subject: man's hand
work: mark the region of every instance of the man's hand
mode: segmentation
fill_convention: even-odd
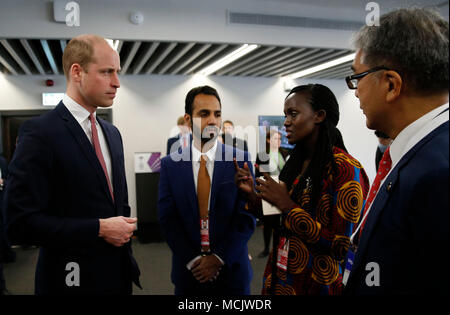
[[[117,247],[120,247],[129,242],[131,238],[136,227],[137,218],[129,218],[120,216],[118,217],[113,217],[105,219],[99,219],[100,222],[99,237],[101,237],[107,242]]]
[[[216,279],[222,266],[222,264],[218,258],[214,255],[208,255],[196,260],[191,270],[191,271],[198,282],[203,283],[208,281],[212,281]]]

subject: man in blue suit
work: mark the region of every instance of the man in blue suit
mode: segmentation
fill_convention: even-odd
[[[235,172],[234,157],[242,168],[245,162],[251,170],[248,153],[217,142],[221,124],[221,102],[216,90],[208,86],[193,88],[186,96],[185,109],[185,118],[189,123],[193,131],[193,141],[191,145],[162,159],[158,201],[159,219],[169,246],[173,252],[171,279],[175,286],[175,294],[221,295],[228,294],[249,294],[252,271],[248,254],[247,243],[255,229],[255,218],[245,209],[246,201],[244,195],[238,191],[234,180]]]
[[[132,294],[132,280],[139,286],[139,269],[132,255],[130,239],[135,229],[136,219],[130,218],[124,164],[123,144],[118,128],[95,116],[97,107],[110,107],[120,85],[118,77],[120,66],[119,56],[102,37],[91,35],[80,35],[69,42],[63,54],[63,66],[67,81],[67,89],[64,98],[55,109],[37,118],[27,121],[22,125],[16,150],[10,165],[5,197],[7,235],[12,243],[36,245],[41,246],[35,274],[35,294]]]
[[[449,243],[449,107],[448,99],[449,87],[449,24],[435,12],[423,9],[399,9],[381,17],[379,26],[364,26],[355,37],[357,52],[352,67],[355,74],[347,78],[348,86],[356,91],[368,128],[381,131],[394,140],[385,152],[365,206],[361,221],[351,238],[356,250],[355,259],[350,259],[347,265],[351,270],[345,290],[347,294],[365,295],[414,294],[449,295],[448,253]]]

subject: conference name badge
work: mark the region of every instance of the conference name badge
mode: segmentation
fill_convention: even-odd
[[[342,282],[344,286],[346,285],[351,271],[354,263],[354,258],[355,254],[354,250],[350,247],[348,251],[346,262],[345,269]]]
[[[208,246],[210,245],[209,236],[209,219],[201,219],[200,222],[200,226],[201,242],[201,246]]]
[[[288,258],[289,246],[289,240],[285,237],[280,237],[278,248],[277,267],[284,271],[287,271]]]

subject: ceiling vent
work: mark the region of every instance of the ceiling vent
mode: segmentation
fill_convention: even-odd
[[[264,25],[271,26],[296,27],[326,29],[355,31],[362,27],[365,24],[361,22],[346,21],[323,19],[304,17],[259,14],[235,12],[228,12],[228,23],[231,24]]]

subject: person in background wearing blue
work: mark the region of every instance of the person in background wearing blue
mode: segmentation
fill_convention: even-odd
[[[172,137],[167,140],[166,151],[166,155],[169,155],[170,153],[178,151],[180,147],[183,149],[190,145],[190,144],[192,140],[192,135],[190,131],[190,128],[186,122],[183,116],[182,116],[177,119],[177,127],[179,128],[179,132],[176,136]]]
[[[387,135],[382,132],[378,131],[375,131],[375,135],[377,136],[379,142],[377,148],[376,152],[375,161],[376,171],[378,171],[380,161],[381,161],[383,155],[386,150],[390,145],[392,143],[392,139],[390,139]]]

